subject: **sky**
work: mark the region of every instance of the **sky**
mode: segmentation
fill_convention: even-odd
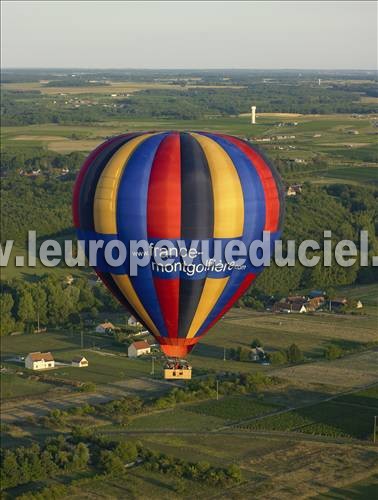
[[[195,2],[51,1],[2,1],[1,21],[2,35],[1,65],[5,68],[17,67],[28,68],[189,68],[235,68],[276,69],[287,68],[310,69],[377,69],[377,3],[373,1],[291,1]]]

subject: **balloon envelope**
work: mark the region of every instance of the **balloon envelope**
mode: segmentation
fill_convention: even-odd
[[[80,240],[84,240],[88,252],[88,240],[121,241],[128,250],[132,241],[146,240],[152,249],[158,240],[168,240],[177,248],[177,240],[182,240],[189,247],[193,240],[207,241],[211,250],[220,241],[223,249],[229,241],[240,240],[248,247],[253,241],[262,239],[263,231],[271,231],[271,242],[279,237],[283,218],[283,194],[278,174],[261,153],[249,143],[236,137],[213,133],[168,131],[164,132],[136,132],[111,138],[94,150],[83,164],[76,181],[73,199],[73,216]],[[254,266],[248,261],[244,267],[214,269],[210,266],[200,266],[200,257],[196,256],[192,267],[183,268],[178,265],[183,258],[171,252],[174,261],[171,267],[158,265],[154,260],[139,269],[136,276],[131,272],[130,255],[122,265],[109,265],[102,251],[94,269],[110,291],[155,337],[168,356],[183,357],[249,287],[264,266]]]

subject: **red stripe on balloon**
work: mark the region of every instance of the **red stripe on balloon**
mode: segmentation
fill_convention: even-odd
[[[233,296],[229,300],[225,305],[220,312],[211,322],[207,327],[201,334],[201,336],[205,334],[212,326],[219,321],[219,320],[232,306],[245,292],[249,287],[256,277],[256,274],[251,273],[246,276],[241,283],[239,287]]]
[[[173,279],[163,279],[154,277],[154,285],[159,302],[162,314],[164,318],[169,338],[177,338],[178,329],[179,307],[179,296],[180,282],[179,278]]]
[[[227,140],[237,146],[248,158],[253,164],[259,176],[262,183],[265,197],[265,203],[266,217],[264,230],[269,231],[277,231],[279,227],[280,204],[279,195],[275,179],[274,178],[269,166],[259,154],[244,142],[232,136],[221,135]]]
[[[163,140],[158,149],[152,166],[149,183],[147,203],[147,233],[149,238],[172,239],[180,238],[181,223],[181,179],[180,144],[180,137],[178,133],[172,133]]]

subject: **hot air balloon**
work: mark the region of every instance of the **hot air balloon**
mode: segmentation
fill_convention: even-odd
[[[205,132],[167,132],[135,132],[111,138],[95,149],[84,162],[76,180],[73,197],[73,219],[80,240],[85,242],[87,253],[89,240],[120,241],[128,248],[131,241],[146,240],[152,247],[159,240],[191,242],[195,240],[208,241],[210,246],[220,240],[224,245],[232,240],[242,241],[247,247],[255,240],[261,240],[263,231],[270,231],[272,243],[279,237],[283,218],[283,192],[278,174],[261,152],[248,142],[232,136]],[[137,275],[131,275],[129,260],[119,266],[109,266],[101,251],[94,270],[113,295],[154,335],[165,355],[171,358],[184,358],[203,336],[247,290],[264,266],[253,266],[248,260],[244,268],[211,269],[198,266],[190,273],[176,266],[169,267],[169,272],[151,262],[138,269]]]

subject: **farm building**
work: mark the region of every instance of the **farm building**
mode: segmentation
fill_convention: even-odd
[[[309,292],[308,296],[309,298],[324,297],[326,294],[326,292],[322,290],[313,290]]]
[[[323,296],[318,296],[320,297],[315,297],[311,298],[307,301],[306,306],[308,311],[312,312],[316,310],[324,304],[325,300]]]
[[[294,313],[306,313],[307,311],[307,305],[305,301],[290,301],[288,299],[277,302],[273,305],[272,310],[273,312]]]
[[[36,370],[42,370],[50,368],[54,368],[55,364],[55,361],[51,353],[52,352],[41,353],[43,352],[32,352],[27,355],[25,359],[25,367],[29,369]]]
[[[292,305],[291,306],[290,311],[296,313],[306,313],[307,311],[307,306],[305,303],[295,302],[290,304]]]
[[[128,325],[134,327],[138,327],[142,326],[140,322],[132,315],[128,318]]]
[[[72,366],[79,367],[87,367],[88,365],[89,364],[87,359],[83,356],[77,356],[72,359]]]
[[[289,186],[288,187],[286,193],[288,197],[295,196],[303,191],[302,190],[302,185],[298,184],[294,184]]]
[[[261,347],[251,348],[251,359],[254,361],[260,361],[266,358],[266,354],[263,348]]]
[[[64,279],[64,283],[67,285],[71,285],[74,281],[74,280],[73,276],[69,274],[70,275],[66,275]]]
[[[111,323],[109,322],[105,322],[103,323],[98,325],[95,330],[97,334],[98,333],[109,333],[115,330],[115,326]]]
[[[150,354],[151,350],[151,348],[148,342],[144,341],[136,341],[138,342],[133,342],[128,348],[128,357],[137,357],[146,354]]]
[[[331,306],[335,308],[340,308],[347,305],[348,303],[348,302],[347,298],[343,297],[338,297],[331,300]]]

